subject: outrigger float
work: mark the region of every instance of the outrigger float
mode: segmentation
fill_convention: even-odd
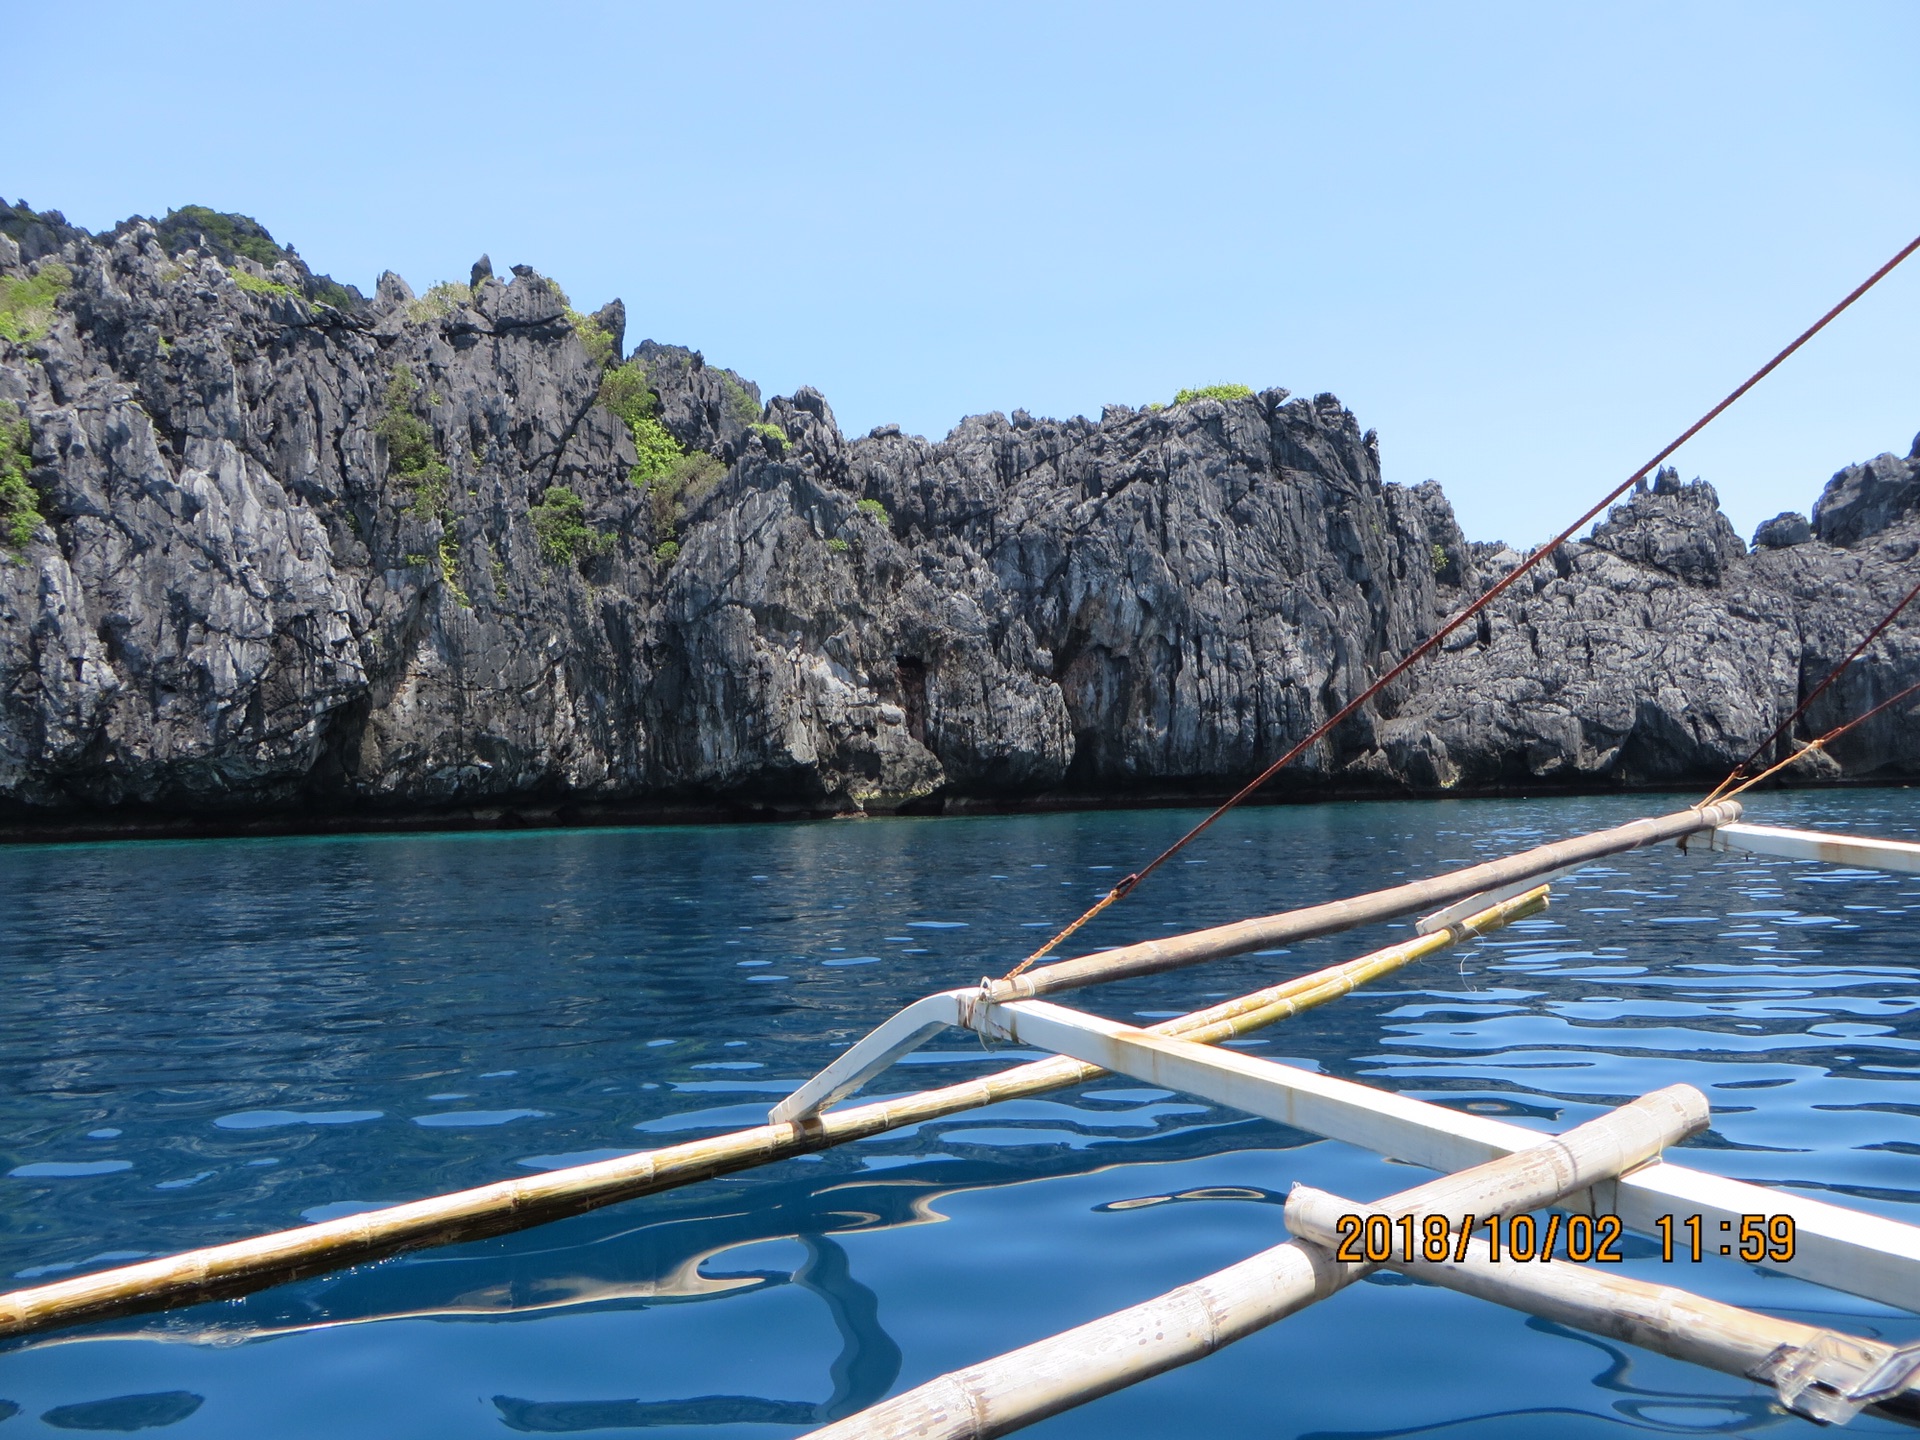
[[[1864,1411],[1920,1425],[1920,1345],[1900,1347],[1748,1311],[1581,1262],[1625,1230],[1673,1241],[1676,1224],[1753,1240],[1769,1269],[1920,1313],[1920,1227],[1692,1169],[1663,1157],[1663,1151],[1709,1123],[1706,1097],[1685,1084],[1656,1091],[1557,1136],[1222,1048],[1221,1043],[1327,1003],[1414,961],[1544,910],[1552,882],[1592,862],[1652,844],[1704,840],[1709,848],[1920,874],[1920,844],[1742,824],[1739,803],[1726,799],[1566,840],[1390,889],[1043,965],[918,1000],[872,1031],[747,1130],[449,1194],[0,1295],[0,1340],[234,1296],[410,1250],[513,1231],[999,1101],[1059,1089],[1113,1071],[1442,1173],[1442,1178],[1365,1205],[1296,1186],[1285,1207],[1291,1240],[1161,1296],[922,1385],[813,1433],[833,1440],[997,1436],[1202,1357],[1386,1267],[1564,1324],[1770,1385],[1787,1411],[1836,1424]],[[1041,997],[1321,936],[1419,914],[1413,939],[1147,1028],[1117,1023]],[[832,1108],[903,1055],[950,1026],[1053,1053],[992,1076],[885,1101]]]

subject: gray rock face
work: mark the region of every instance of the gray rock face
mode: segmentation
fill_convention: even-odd
[[[632,352],[673,442],[714,462],[673,496],[634,485],[635,436],[600,396],[605,372],[557,290],[528,267],[420,295],[389,273],[371,301],[326,292],[289,252],[270,269],[240,253],[168,252],[152,226],[130,223],[108,238],[66,237],[56,253],[0,248],[7,277],[58,259],[73,275],[42,336],[0,344],[0,397],[26,417],[43,520],[24,549],[0,552],[0,815],[17,824],[88,816],[317,817],[482,807],[756,807],[810,813],[1020,799],[1209,792],[1246,778],[1522,559],[1464,538],[1439,487],[1382,484],[1376,442],[1332,396],[1256,395],[1064,421],[978,415],[935,444],[888,426],[849,442],[816,390],[774,399],[693,351],[645,340]],[[1709,486],[1661,476],[1278,781],[1279,791],[1710,782],[1743,757],[1901,592],[1920,539],[1920,462],[1884,457],[1834,477],[1806,534],[1740,544]],[[1920,676],[1920,633],[1903,624],[1810,718],[1820,729]],[[1836,754],[1851,775],[1920,769],[1920,735],[1892,714],[1850,736]],[[620,359],[627,314],[617,301],[592,319]]]
[[[1784,512],[1761,524],[1755,532],[1753,548],[1781,549],[1804,543],[1813,537],[1813,533],[1807,517],[1795,512]]]
[[[1920,509],[1920,436],[1916,437],[1912,451],[1904,460],[1886,453],[1867,463],[1848,467],[1834,476],[1812,512],[1812,530],[1820,539],[1837,546],[1853,546]]]

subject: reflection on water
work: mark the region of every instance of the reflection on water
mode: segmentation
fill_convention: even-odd
[[[1630,1429],[1665,1434],[1696,1435],[1748,1435],[1806,1423],[1779,1409],[1769,1392],[1714,1399],[1637,1383],[1633,1377],[1639,1354],[1612,1342],[1530,1316],[1523,1322],[1529,1329],[1598,1351],[1605,1364],[1590,1382],[1598,1391],[1611,1393],[1607,1415],[1560,1405],[1484,1411],[1416,1426],[1384,1430],[1317,1431],[1302,1435],[1299,1440],[1389,1440],[1403,1436],[1556,1435],[1584,1433],[1592,1420],[1625,1421]]]
[[[192,1416],[204,1403],[204,1397],[187,1391],[171,1391],[158,1393],[126,1395],[54,1407],[40,1417],[43,1423],[57,1429],[95,1431],[126,1432],[171,1426]]]
[[[0,1273],[27,1282],[757,1122],[771,1103],[904,1000],[1004,968],[1189,818],[1146,813],[780,827],[0,850],[0,1123]],[[1280,1199],[1295,1180],[1364,1200],[1415,1184],[1422,1173],[1132,1081],[1106,1079],[484,1242],[394,1258],[233,1302],[94,1326],[0,1352],[0,1420],[68,1429],[177,1425],[182,1436],[489,1435],[643,1428],[662,1433],[792,1434],[919,1381],[1145,1298],[1281,1239]],[[1920,1218],[1920,967],[1906,939],[1920,879],[1699,852],[1625,856],[1572,877],[1546,915],[1419,966],[1253,1041],[1250,1050],[1532,1126],[1562,1128],[1656,1086],[1688,1080],[1714,1101],[1714,1129],[1690,1144],[1689,1163],[1736,1177],[1821,1191],[1887,1215]],[[1278,1435],[1750,1433],[1811,1427],[1772,1412],[1760,1387],[1614,1347],[1419,1284],[1367,1284],[1202,1363],[1043,1424],[1039,1436],[1253,1432]],[[1193,858],[1094,924],[1096,946],[1346,894],[1670,807],[1660,799],[1305,806],[1231,815]],[[1386,927],[1086,993],[1080,1004],[1147,1022],[1344,958],[1407,933]],[[1898,1342],[1920,1337],[1920,1319],[1736,1265],[1664,1266],[1640,1243],[1623,1271]],[[1910,836],[1920,819],[1905,791],[1766,798],[1752,818]],[[884,1078],[896,1090],[951,1082],[1027,1058],[957,1035]]]
[[[832,1392],[823,1403],[728,1395],[708,1395],[683,1400],[533,1401],[500,1395],[493,1400],[510,1429],[551,1433],[617,1428],[748,1423],[819,1425],[846,1417],[883,1398],[901,1370],[902,1356],[898,1347],[879,1324],[876,1296],[852,1278],[845,1250],[823,1236],[801,1237],[808,1258],[791,1276],[793,1282],[824,1300],[841,1340],[841,1351],[831,1367]]]

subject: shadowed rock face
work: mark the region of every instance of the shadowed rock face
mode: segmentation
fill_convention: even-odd
[[[1332,396],[1262,395],[1063,421],[970,417],[938,444],[885,427],[849,442],[815,390],[772,400],[695,352],[646,341],[633,352],[671,436],[725,466],[664,507],[627,478],[638,457],[629,427],[600,400],[603,370],[555,287],[522,265],[507,283],[477,265],[470,290],[419,297],[390,274],[368,302],[334,286],[335,309],[291,252],[270,271],[242,253],[204,253],[137,223],[33,257],[0,235],[0,278],[72,272],[41,337],[0,344],[0,396],[30,422],[32,477],[45,519],[25,548],[0,554],[0,812],[16,821],[118,814],[291,817],[494,806],[746,806],[812,812],[963,801],[1213,792],[1278,754],[1521,557],[1465,540],[1439,487],[1383,485],[1374,440]],[[1807,523],[1781,516],[1750,555],[1705,486],[1664,473],[1300,765],[1279,783],[1294,790],[1709,782],[1746,754],[1906,588],[1920,533],[1920,459],[1885,457],[1836,475]],[[1903,624],[1810,718],[1821,729],[1920,677],[1916,631]],[[1913,723],[1889,714],[1850,736],[1836,754],[1851,775],[1920,769]],[[556,486],[572,492],[585,541],[559,556],[541,528]],[[396,451],[396,408],[430,435],[437,481]],[[615,303],[594,318],[617,348],[627,315]]]

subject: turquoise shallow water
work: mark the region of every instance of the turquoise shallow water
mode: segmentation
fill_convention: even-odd
[[[1166,811],[790,826],[0,849],[0,1272],[8,1287],[745,1124],[900,1002],[1002,969],[1191,821]],[[790,1435],[902,1388],[1149,1296],[1283,1239],[1279,1199],[1295,1179],[1361,1199],[1401,1189],[1424,1173],[1120,1078],[946,1120],[497,1240],[409,1256],[174,1315],[112,1322],[0,1350],[0,1436],[151,1429],[187,1436]],[[1549,915],[1409,970],[1253,1043],[1253,1052],[1542,1127],[1564,1128],[1626,1097],[1684,1079],[1714,1099],[1714,1129],[1689,1143],[1688,1163],[1920,1222],[1920,879],[1661,848],[1592,867],[1560,890]],[[1035,1436],[1543,1436],[1812,1433],[1758,1388],[1385,1276],[1196,1365],[1037,1426]],[[1089,933],[1090,947],[1287,908],[1674,807],[1655,797],[1286,807],[1237,813]],[[1157,1018],[1356,954],[1406,932],[1382,928],[1081,994],[1072,1002],[1121,1018]],[[1920,1318],[1726,1261],[1665,1267],[1638,1243],[1626,1271],[1863,1334],[1920,1340]],[[1895,790],[1762,798],[1749,818],[1899,836],[1920,834],[1920,796]],[[1014,1062],[956,1034],[890,1075],[881,1089],[923,1088]]]

